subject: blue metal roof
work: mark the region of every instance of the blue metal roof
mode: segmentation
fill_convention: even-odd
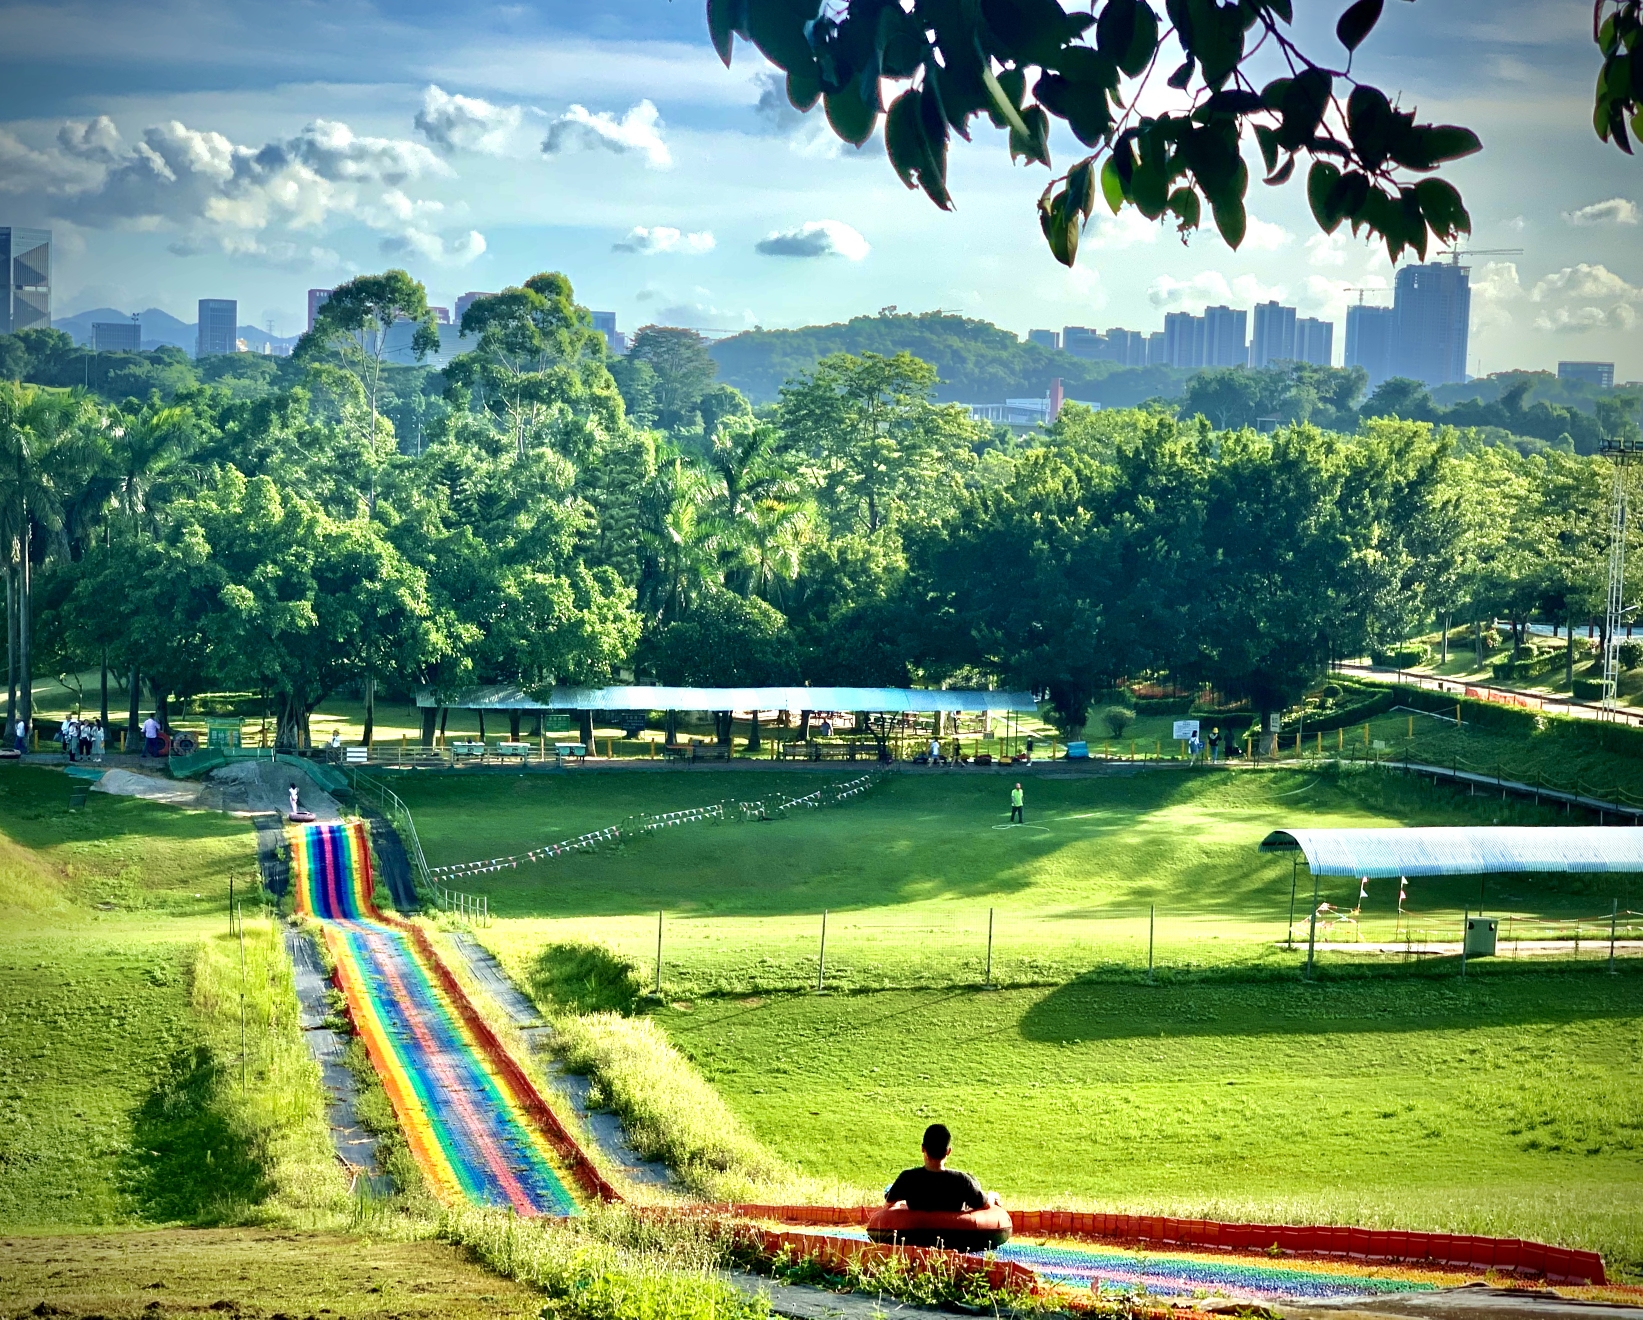
[[[426,688],[417,695],[418,707],[447,706],[460,709],[509,710],[719,710],[856,711],[899,713],[1035,711],[1037,705],[1030,691],[783,686],[728,688],[649,686],[611,686],[599,688],[555,688],[530,694],[514,686],[496,685],[469,689],[440,698]]]
[[[1643,872],[1643,827],[1444,827],[1275,830],[1261,842],[1262,852],[1302,850],[1314,875],[1378,877],[1539,873]]]

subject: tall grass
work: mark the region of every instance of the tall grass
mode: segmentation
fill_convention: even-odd
[[[619,1207],[596,1207],[585,1217],[568,1220],[523,1220],[495,1210],[464,1207],[448,1210],[441,1218],[438,1237],[466,1248],[497,1273],[542,1290],[551,1300],[545,1314],[588,1320],[763,1320],[770,1312],[765,1299],[745,1296],[716,1274],[727,1254],[711,1225],[643,1219]]]
[[[234,1139],[255,1154],[263,1169],[255,1203],[220,1202],[206,1216],[218,1222],[270,1220],[304,1224],[330,1223],[349,1212],[348,1184],[333,1154],[325,1113],[326,1099],[319,1070],[302,1037],[292,965],[284,952],[279,922],[246,919],[242,939],[225,933],[201,942],[192,969],[191,998],[209,1060],[197,1085],[210,1091],[200,1099],[214,1108]]]
[[[747,1200],[773,1185],[788,1186],[799,1182],[798,1175],[761,1144],[687,1059],[672,1046],[663,1030],[648,1018],[628,1018],[612,1012],[558,1018],[553,1046],[567,1069],[591,1078],[590,1103],[608,1109],[622,1119],[630,1145],[644,1157],[665,1162],[689,1190],[712,1200]]]

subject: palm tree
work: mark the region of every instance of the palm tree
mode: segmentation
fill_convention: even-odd
[[[32,635],[33,563],[36,528],[60,540],[64,529],[63,504],[56,466],[84,436],[88,424],[95,424],[95,410],[84,394],[51,392],[34,386],[0,381],[0,546],[4,546],[8,610],[8,727],[20,719],[26,727],[32,723]]]

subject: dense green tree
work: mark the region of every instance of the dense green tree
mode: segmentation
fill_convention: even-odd
[[[630,374],[641,364],[649,369],[651,379],[646,383],[653,403],[656,424],[669,431],[687,430],[701,425],[700,403],[713,386],[716,366],[708,351],[706,340],[694,330],[651,325],[640,328],[631,342],[627,356]]]

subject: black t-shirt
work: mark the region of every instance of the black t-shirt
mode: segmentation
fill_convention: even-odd
[[[886,1204],[905,1201],[910,1210],[928,1212],[958,1212],[983,1209],[987,1204],[986,1193],[973,1175],[958,1170],[932,1170],[921,1166],[903,1170],[885,1194]]]

